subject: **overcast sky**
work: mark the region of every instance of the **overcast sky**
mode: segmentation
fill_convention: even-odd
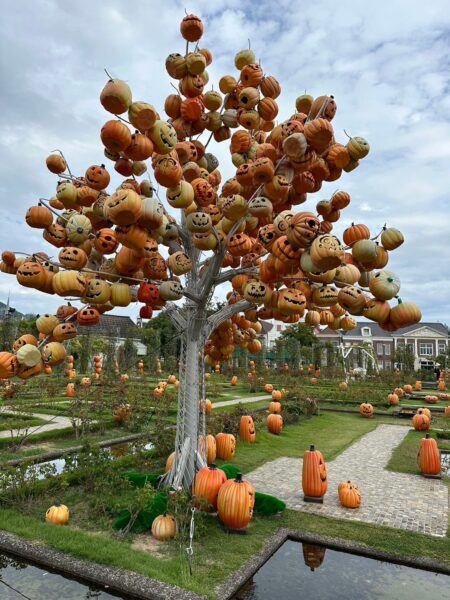
[[[333,123],[337,140],[345,143],[344,129],[352,135],[361,135],[370,141],[371,152],[358,169],[325,186],[303,206],[312,209],[318,200],[328,198],[337,187],[351,193],[352,201],[335,228],[338,235],[353,221],[367,223],[374,233],[386,223],[402,230],[407,242],[391,254],[389,266],[402,280],[401,297],[419,303],[425,320],[450,322],[450,101],[449,88],[450,58],[450,6],[447,0],[424,3],[417,0],[382,0],[375,2],[317,0],[313,3],[296,0],[257,1],[235,0],[159,1],[80,0],[76,2],[49,0],[0,0],[0,67],[1,71],[0,114],[0,223],[0,248],[29,252],[53,249],[41,237],[40,230],[28,228],[23,220],[27,207],[54,194],[56,179],[45,167],[45,157],[57,147],[63,150],[74,173],[83,174],[89,165],[104,162],[99,130],[108,117],[97,97],[106,81],[103,67],[116,77],[128,80],[135,100],[146,100],[163,112],[164,97],[173,92],[163,63],[170,52],[185,52],[178,26],[185,8],[203,18],[206,32],[200,44],[213,50],[214,62],[208,69],[213,85],[226,73],[235,74],[234,55],[250,42],[266,73],[277,76],[281,84],[280,115],[283,120],[293,113],[295,98],[306,90],[313,95],[334,94],[339,109]],[[23,312],[47,312],[56,309],[62,299],[28,290],[18,285],[13,276],[0,274],[0,301],[11,291],[11,304]],[[211,149],[220,159],[224,179],[233,175],[227,142]],[[117,313],[136,316],[139,308],[135,305]]]

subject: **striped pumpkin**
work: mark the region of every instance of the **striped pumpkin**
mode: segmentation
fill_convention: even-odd
[[[418,464],[423,475],[439,475],[441,471],[440,454],[436,441],[427,433],[420,441],[420,445],[418,455]]]
[[[302,476],[302,487],[305,496],[314,497],[321,497],[326,493],[328,485],[326,464],[323,456],[320,451],[315,450],[314,445],[311,445],[309,451],[305,451],[303,459]]]
[[[237,474],[236,479],[227,480],[221,487],[218,494],[217,505],[218,514],[220,519],[226,528],[230,529],[239,530],[246,529],[253,515],[253,510],[255,499],[255,492],[253,486],[247,481],[243,479],[241,474]]]
[[[218,468],[213,464],[199,470],[195,477],[193,488],[193,494],[195,498],[196,507],[209,512],[214,512],[217,508],[217,498],[221,487],[227,480],[225,472]]]

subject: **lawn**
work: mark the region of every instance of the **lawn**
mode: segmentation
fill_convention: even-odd
[[[40,425],[46,422],[42,419],[28,415],[12,414],[2,412],[0,415],[0,431],[7,431],[17,429],[25,429],[29,427]]]

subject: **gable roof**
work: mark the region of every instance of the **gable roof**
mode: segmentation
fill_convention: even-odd
[[[370,327],[372,337],[396,337],[408,334],[413,332],[418,331],[422,328],[432,329],[437,332],[447,336],[450,336],[449,328],[443,323],[424,322],[399,329],[394,332],[389,332],[382,329],[379,324],[371,321],[366,321],[362,322],[357,322],[357,325],[355,329],[348,331],[338,331],[338,332],[327,327],[319,332],[315,332],[319,338],[324,336],[345,337],[354,337],[356,336],[367,337],[362,335],[362,327]]]
[[[100,320],[100,322],[96,325],[88,327],[78,327],[78,331],[79,335],[93,335],[97,337],[125,338],[128,337],[138,337],[137,334],[138,327],[129,316],[123,316],[102,314]]]

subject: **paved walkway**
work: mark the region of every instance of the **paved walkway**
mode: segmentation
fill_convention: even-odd
[[[53,415],[37,413],[26,413],[27,418],[29,416],[40,419],[47,422],[40,425],[29,427],[23,427],[19,429],[0,431],[0,438],[15,438],[26,434],[27,436],[40,433],[72,427],[72,422],[68,417],[57,415]],[[2,412],[6,412],[9,414],[17,414],[18,416],[26,414],[19,411],[13,411],[5,407],[0,407],[0,417]]]
[[[324,498],[324,504],[312,504],[304,502],[301,484],[302,459],[284,457],[268,463],[248,474],[247,478],[253,483],[257,491],[274,495],[285,501],[290,509],[332,517],[357,521],[361,521],[443,537],[446,533],[449,507],[448,488],[442,481],[424,478],[418,475],[391,472],[385,470],[393,449],[401,443],[409,430],[407,426],[379,425],[375,430],[367,434],[328,464],[328,491]],[[351,479],[359,486],[363,499],[361,508],[354,510],[341,507],[337,493],[337,487],[340,482]]]
[[[233,400],[223,401],[213,403],[213,408],[217,408],[235,405],[242,404],[247,404],[264,400],[271,401],[271,396],[266,394],[265,395],[245,397],[238,398]]]

